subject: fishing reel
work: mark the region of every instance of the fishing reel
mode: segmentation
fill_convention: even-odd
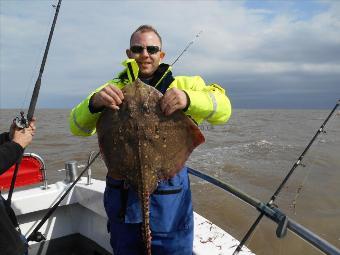
[[[28,242],[33,241],[38,242],[45,241],[46,239],[46,238],[41,232],[37,231],[35,232],[33,232],[27,239]]]
[[[17,127],[21,129],[27,128],[29,125],[29,123],[27,119],[24,115],[24,113],[22,110],[20,113],[21,116],[17,116],[14,120],[14,122],[16,126]]]

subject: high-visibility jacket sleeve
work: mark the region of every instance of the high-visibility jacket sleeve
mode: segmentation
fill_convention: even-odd
[[[225,94],[225,90],[217,84],[206,85],[202,78],[198,76],[188,77],[190,76],[179,76],[170,84],[169,89],[175,87],[180,89],[186,92],[190,100],[190,104],[185,113],[195,120],[199,124],[205,120],[212,124],[223,124],[228,120],[231,114],[231,104],[228,98]],[[82,136],[92,136],[96,131],[96,123],[101,113],[91,113],[89,109],[89,101],[93,94],[99,91],[104,87],[111,84],[121,88],[125,85],[114,81],[110,81],[97,89],[93,92],[83,101],[72,110],[69,118],[71,132],[75,135]]]
[[[232,110],[230,101],[226,95],[225,91],[222,87],[217,84],[211,84],[207,86],[203,80],[200,76],[195,76],[191,77],[187,76],[177,76],[174,81],[169,88],[175,87],[181,89],[186,92],[190,100],[190,105],[185,113],[195,120],[199,124],[205,120],[212,124],[223,124],[230,118]]]
[[[93,94],[99,91],[106,86],[112,84],[114,84],[110,82],[109,82],[94,90],[88,97],[75,107],[72,110],[69,117],[70,129],[72,133],[73,134],[79,136],[90,136],[96,133],[96,123],[98,119],[100,116],[100,112],[98,113],[91,113],[89,109],[89,101]]]

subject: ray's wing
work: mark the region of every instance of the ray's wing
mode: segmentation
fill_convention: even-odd
[[[109,171],[109,175],[114,176],[118,175],[131,181],[134,187],[138,189],[137,179],[143,178],[143,183],[147,183],[146,187],[151,194],[155,188],[159,180],[171,178],[182,169],[187,159],[195,147],[204,142],[204,137],[197,126],[182,111],[178,111],[169,116],[165,116],[160,109],[160,101],[162,94],[154,88],[143,83],[138,80],[133,83],[124,87],[123,91],[124,95],[124,99],[119,111],[115,111],[106,109],[97,123],[98,140],[100,148]]]
[[[121,112],[106,108],[102,113],[100,118],[97,123],[97,127],[98,143],[100,148],[101,154],[108,169],[108,175],[115,179],[133,180],[138,179],[138,162],[137,158],[138,154],[136,153],[138,145],[138,140],[135,135],[135,127],[131,121],[124,121],[125,116]]]
[[[156,124],[155,129],[159,130],[159,138],[154,142],[155,150],[161,162],[161,167],[158,171],[159,179],[169,179],[179,172],[183,167],[186,161],[194,149],[200,144],[204,142],[204,137],[195,123],[180,111],[178,111],[166,118],[163,114],[158,115],[159,120]]]

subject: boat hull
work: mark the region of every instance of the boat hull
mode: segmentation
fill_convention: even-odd
[[[59,207],[45,223],[41,227],[40,232],[46,237],[46,241],[38,243],[30,242],[29,255],[41,254],[53,255],[56,254],[56,249],[65,249],[69,242],[73,247],[75,243],[85,243],[89,245],[85,250],[91,254],[106,255],[112,252],[110,245],[110,237],[107,231],[107,218],[103,204],[103,195],[105,188],[105,182],[100,180],[93,180],[91,185],[86,185],[87,179],[82,178],[60,204]],[[17,216],[23,234],[27,237],[47,212],[58,200],[64,192],[71,184],[63,182],[59,182],[49,185],[49,189],[43,189],[43,187],[36,187],[15,192],[12,199],[12,206]],[[218,227],[208,220],[194,212],[195,231],[194,234],[194,254],[198,255],[212,254],[231,254],[238,243],[236,239]],[[245,247],[240,254],[247,255],[253,254]]]

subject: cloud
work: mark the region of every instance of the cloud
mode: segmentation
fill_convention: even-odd
[[[89,92],[113,77],[121,70],[120,62],[124,59],[131,32],[142,23],[154,25],[160,32],[163,38],[167,62],[171,63],[200,30],[204,30],[202,34],[174,66],[174,73],[178,75],[201,75],[209,82],[218,81],[225,87],[236,107],[325,108],[330,99],[340,94],[340,86],[336,84],[340,77],[340,14],[340,3],[333,1],[304,1],[298,2],[258,1],[82,1],[63,1],[43,78],[39,107],[68,107],[84,98]],[[20,1],[5,1],[1,3],[0,24],[0,57],[0,108],[20,107],[26,92],[30,94],[37,76],[50,25],[54,14],[49,2],[35,1],[28,3]],[[275,105],[283,95],[290,95],[288,99]],[[298,100],[302,95],[309,95],[310,100]],[[30,97],[26,95],[26,106]],[[315,104],[318,100],[323,103]]]

